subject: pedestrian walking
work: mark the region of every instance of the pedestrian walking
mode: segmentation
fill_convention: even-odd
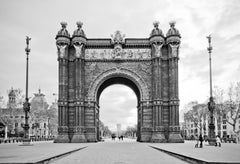
[[[198,142],[195,144],[195,148],[198,148],[199,144],[199,139],[197,135],[196,134],[195,140]]]
[[[202,148],[203,146],[202,141],[203,143],[203,138],[201,133],[199,137],[200,145],[199,147]]]
[[[221,147],[221,141],[219,136],[217,134],[216,141],[216,145],[214,146],[218,146]]]

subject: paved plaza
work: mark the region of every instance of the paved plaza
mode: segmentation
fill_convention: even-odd
[[[124,142],[116,140],[116,141],[107,140],[106,142],[98,143],[94,145],[91,145],[87,148],[85,150],[79,151],[68,156],[64,158],[62,158],[53,162],[55,164],[62,164],[60,163],[69,164],[73,164],[71,163],[80,164],[94,164],[98,163],[105,164],[149,164],[147,163],[154,164],[164,163],[169,164],[185,164],[186,162],[159,151],[157,151],[148,146],[148,144],[135,142],[134,140],[128,140]]]
[[[209,146],[207,142],[203,142],[203,148],[195,148],[196,141],[185,141],[185,143],[184,144],[180,143],[179,144],[169,143],[149,143],[148,145],[153,147],[156,148],[161,151],[178,157],[189,161],[193,163],[195,162],[200,163],[240,163],[240,144],[230,143],[222,143],[222,147]]]
[[[51,141],[46,141],[44,142],[35,142],[34,141],[33,146],[21,146],[21,143],[1,144],[0,145],[0,163],[44,163],[44,161],[48,161],[48,160],[58,156],[62,156],[67,153],[82,149],[83,148],[91,144],[66,144],[68,143],[60,144],[55,144]]]
[[[140,143],[130,139],[125,139],[123,141],[107,139],[103,142],[95,143],[65,143],[61,144],[59,143],[55,144],[49,141],[47,142],[39,142],[33,143],[33,146],[19,146],[19,143],[4,144],[0,144],[0,163],[52,163],[59,164],[63,163],[65,164],[70,163],[93,164],[99,163],[106,164],[148,164],[167,163],[171,164],[192,163],[240,163],[240,144],[227,143],[223,143],[222,147],[208,146],[205,142],[203,148],[193,148],[196,142],[192,141],[187,141],[184,143]]]

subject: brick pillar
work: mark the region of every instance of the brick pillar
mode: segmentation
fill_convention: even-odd
[[[139,133],[140,133],[138,137],[138,141],[145,142],[151,142],[153,126],[152,128],[153,121],[152,123],[153,118],[152,111],[152,103],[148,100],[146,101],[141,101],[139,107],[138,106],[140,121],[139,119],[140,123],[139,128],[140,129]]]
[[[84,125],[85,123],[85,135],[87,142],[97,142],[97,134],[98,114],[99,108],[98,104],[94,101],[93,100],[89,100],[85,102],[85,111],[84,115],[85,119]]]
[[[87,141],[85,135],[85,130],[84,119],[85,121],[84,113],[85,109],[84,104],[84,98],[85,78],[85,72],[84,67],[85,61],[84,48],[86,43],[86,39],[84,36],[80,35],[73,35],[72,42],[72,44],[74,48],[74,58],[73,56],[74,62],[74,68],[73,73],[74,79],[74,85],[73,90],[74,94],[74,105],[73,109],[74,113],[74,119],[75,121],[73,126],[74,128],[74,134],[71,140],[71,142],[85,142]]]
[[[180,134],[179,117],[179,108],[178,81],[178,64],[179,54],[180,36],[175,36],[177,35],[171,36],[171,35],[167,37],[168,52],[169,72],[169,119],[169,130],[168,128],[169,133],[169,137],[168,142],[183,142],[183,140]]]
[[[162,56],[162,48],[164,44],[164,37],[161,35],[157,35],[159,36],[153,36],[150,38],[150,42],[152,46],[152,96],[153,94],[152,100],[153,126],[153,131],[152,135],[151,142],[166,142],[166,140],[163,131],[162,112]]]
[[[63,29],[59,31],[57,36],[56,38],[56,42],[58,50],[58,54],[59,72],[59,86],[58,111],[58,136],[54,142],[69,142],[69,138],[68,134],[69,130],[68,126],[69,122],[68,115],[68,83],[68,56],[70,41],[70,36],[67,31],[67,30],[63,28]]]

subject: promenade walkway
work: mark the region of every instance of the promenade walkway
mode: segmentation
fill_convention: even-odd
[[[186,162],[162,152],[153,149],[144,143],[139,143],[134,140],[129,139],[125,139],[122,141],[117,139],[114,141],[108,139],[104,142],[98,143],[91,145],[87,148],[60,159],[52,162],[55,164],[109,164],[160,164],[158,163],[167,164],[186,164]]]
[[[21,143],[4,144],[0,144],[0,163],[46,163],[65,164],[69,163],[94,164],[147,164],[168,163],[172,164],[177,163],[177,164],[186,163],[224,163],[229,164],[236,163],[240,163],[240,144],[227,143],[223,143],[221,147],[209,146],[205,142],[203,148],[195,148],[194,146],[196,142],[192,141],[187,141],[184,143],[139,143],[129,139],[124,139],[124,141],[106,139],[104,142],[94,143],[61,143],[55,144],[51,141],[40,142],[36,142],[31,146],[19,146]]]
[[[222,143],[222,147],[209,146],[207,142],[203,142],[203,148],[195,148],[196,141],[185,141],[185,143],[177,143],[179,144],[169,143],[166,144],[162,143],[149,143],[148,145],[161,151],[177,157],[190,162],[193,163],[216,163],[221,164],[219,163],[230,164],[238,163],[240,164],[240,144],[230,143]]]
[[[41,141],[39,142],[35,142],[34,141],[33,146],[21,146],[22,143],[20,143],[0,144],[0,163],[43,163],[50,160],[51,159],[58,158],[56,157],[67,155],[68,153],[72,153],[76,151],[84,148],[88,145],[92,145],[90,143],[88,144],[70,144],[68,143],[54,144],[53,141]]]

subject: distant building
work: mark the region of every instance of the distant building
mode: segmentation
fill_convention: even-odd
[[[2,125],[5,125],[5,127],[7,130],[8,136],[13,136],[18,137],[23,136],[24,132],[23,133],[23,128],[25,121],[25,116],[24,112],[22,108],[17,107],[16,100],[16,89],[15,91],[12,87],[8,95],[8,99],[7,108],[1,108],[0,111],[0,115],[1,119],[0,120]],[[3,134],[3,133],[4,132],[0,133]]]
[[[196,124],[194,121],[190,120],[184,120],[184,122],[180,123],[181,130],[185,139],[191,139],[198,138],[198,137],[201,133],[205,139],[206,138],[208,137],[209,130],[208,126],[210,121],[208,115],[204,117],[201,117],[201,119],[200,123]],[[227,117],[229,117],[225,114],[224,114],[221,116],[220,117],[215,115],[214,117],[215,131],[215,135],[219,135],[222,138],[234,138],[234,135],[233,128],[227,121]],[[239,114],[235,128],[236,126],[236,131],[239,131],[240,129],[240,116]],[[238,140],[240,140],[239,137]],[[201,123],[201,127],[200,125]]]
[[[36,92],[31,100],[31,119],[29,119],[31,123],[30,130],[30,136],[41,137],[48,137],[49,135],[49,130],[48,126],[49,122],[48,112],[47,114],[48,106],[50,105],[48,105],[44,94],[42,92],[41,94],[41,89],[39,89],[37,94]]]
[[[17,91],[12,88],[9,93],[8,95],[8,99],[7,108],[0,108],[0,137],[6,136],[11,137],[23,137],[24,133],[24,129],[23,129],[25,122],[25,113],[23,109],[23,108],[18,105],[17,106],[16,93]],[[44,97],[44,93],[43,95],[39,89],[39,93],[35,94],[34,98],[32,98],[31,103],[31,108],[29,116],[29,124],[30,128],[29,130],[30,136],[41,137],[47,137],[48,135],[48,118],[45,117],[44,112],[41,113],[41,110],[37,110],[42,107],[46,107],[46,103],[46,101]],[[40,106],[44,103],[45,105]]]
[[[121,128],[121,124],[117,124],[117,136],[121,136],[122,134]]]

